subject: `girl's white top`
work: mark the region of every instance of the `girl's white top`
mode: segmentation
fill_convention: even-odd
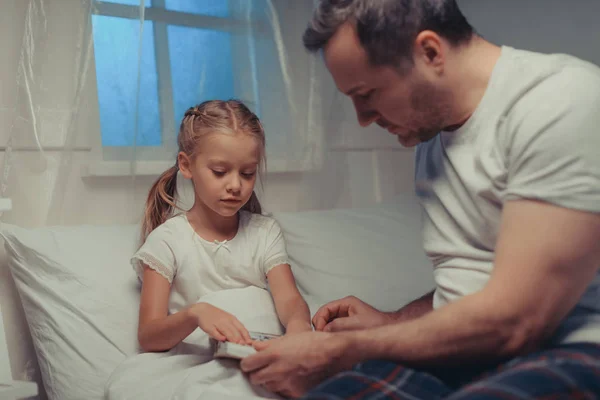
[[[145,242],[132,258],[131,263],[141,281],[143,276],[143,263],[167,279],[172,284],[169,302],[169,313],[174,313],[195,302],[202,296],[216,291],[253,286],[267,289],[267,274],[273,267],[283,264],[289,264],[284,238],[279,224],[273,218],[244,211],[240,211],[239,225],[237,235],[232,240],[210,242],[199,236],[193,229],[184,213],[176,215],[152,231]]]

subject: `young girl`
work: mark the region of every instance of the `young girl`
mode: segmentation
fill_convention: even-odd
[[[244,344],[252,344],[249,333],[236,317],[207,303],[195,303],[204,295],[219,290],[255,286],[266,289],[268,284],[280,321],[286,329],[286,334],[311,330],[309,308],[297,289],[289,264],[281,229],[274,219],[261,215],[261,207],[254,191],[257,175],[264,164],[265,138],[262,126],[257,116],[239,101],[206,101],[186,111],[178,136],[179,151],[175,165],[161,175],[149,192],[142,231],[143,244],[131,261],[142,283],[138,338],[143,350],[152,352],[170,350],[199,327],[214,339]],[[173,215],[175,211],[176,179],[178,171],[194,185],[195,201],[191,210]]]

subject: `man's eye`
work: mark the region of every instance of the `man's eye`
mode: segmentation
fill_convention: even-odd
[[[362,99],[363,100],[368,100],[371,96],[374,91],[375,90],[371,90],[363,94],[358,94],[358,97]]]

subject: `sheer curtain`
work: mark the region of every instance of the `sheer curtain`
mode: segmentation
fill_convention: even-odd
[[[153,179],[175,161],[177,128],[185,109],[204,100],[216,98],[239,98],[259,115],[266,129],[268,170],[264,187],[269,191],[269,181],[298,183],[309,200],[321,191],[314,187],[328,159],[325,130],[337,131],[336,121],[330,119],[334,107],[342,107],[321,60],[304,52],[300,38],[312,10],[312,1],[291,2],[268,0],[193,1],[183,0],[116,0],[110,1],[14,0],[3,7],[6,70],[2,72],[2,100],[0,133],[4,148],[0,196],[13,199],[13,210],[2,219],[25,226],[60,224],[135,222],[139,219],[145,194]],[[293,208],[323,207],[323,201],[307,201],[302,205],[296,202]]]

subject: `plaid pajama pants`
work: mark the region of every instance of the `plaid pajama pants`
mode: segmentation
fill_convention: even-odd
[[[579,343],[554,347],[511,360],[494,368],[476,372],[459,368],[451,368],[437,373],[418,371],[388,361],[371,361],[356,365],[351,371],[341,373],[326,381],[307,394],[303,399],[318,400],[367,400],[407,399],[492,400],[533,399],[555,400],[570,399],[577,400],[600,399],[600,345]]]

